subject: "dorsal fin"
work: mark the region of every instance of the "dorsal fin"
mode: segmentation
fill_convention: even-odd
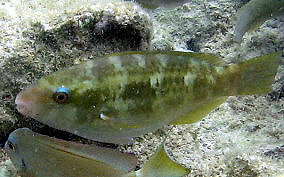
[[[125,51],[127,52],[123,52],[111,54],[103,57],[104,58],[106,58],[111,56],[115,56],[134,55],[138,55],[136,54],[145,55],[155,55],[155,54],[159,55],[163,54],[164,55],[185,56],[192,57],[205,61],[213,65],[220,66],[224,66],[225,64],[225,62],[216,55],[215,54],[207,53],[186,52],[181,51]]]
[[[209,62],[211,64],[219,66],[224,66],[225,64],[225,62],[216,55],[215,54],[207,53],[192,53],[192,57],[193,56],[199,59]]]

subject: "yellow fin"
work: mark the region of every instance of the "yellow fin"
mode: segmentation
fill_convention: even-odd
[[[225,97],[220,97],[209,100],[206,102],[205,102],[192,111],[190,111],[187,115],[180,117],[171,123],[171,124],[175,125],[184,124],[190,124],[198,121],[201,119],[213,110],[226,101],[227,97],[228,96],[223,96]]]
[[[262,94],[267,93],[271,90],[271,86],[275,79],[276,74],[279,66],[284,57],[282,53],[273,53],[271,54],[253,58],[235,65],[231,65],[229,69],[231,73],[228,73],[230,88],[228,91],[227,95],[241,95]]]
[[[211,64],[218,66],[224,66],[225,64],[225,62],[216,55],[215,54],[207,53],[192,53],[192,57],[193,56],[199,59],[206,61]]]
[[[135,172],[135,176],[133,173],[128,177],[132,176],[141,177],[181,177],[188,174],[190,170],[171,160],[164,148],[164,145],[161,145],[158,149],[156,153],[152,156],[150,158],[145,164],[142,169],[139,170]]]

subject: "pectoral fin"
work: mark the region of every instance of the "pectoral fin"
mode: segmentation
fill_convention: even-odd
[[[174,125],[185,124],[190,124],[198,121],[201,119],[213,110],[226,101],[227,97],[228,96],[223,96],[225,97],[220,97],[209,100],[198,106],[193,110],[191,111],[187,114],[177,119],[172,122],[170,123]]]

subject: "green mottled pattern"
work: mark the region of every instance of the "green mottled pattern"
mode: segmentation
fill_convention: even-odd
[[[60,105],[51,105],[52,109],[46,109],[47,111],[41,119],[51,120],[59,117],[60,114],[63,110],[62,118],[56,121],[56,124],[65,124],[67,119],[72,119],[72,124],[78,126],[82,124],[93,126],[93,130],[105,130],[116,131],[123,128],[131,131],[124,131],[128,136],[132,134],[131,128],[136,128],[136,132],[132,132],[135,136],[141,127],[144,130],[163,125],[195,108],[198,103],[205,100],[216,96],[215,87],[219,77],[224,73],[224,68],[220,66],[216,67],[206,61],[201,60],[187,54],[176,56],[175,52],[171,53],[152,53],[148,54],[142,53],[134,53],[115,55],[99,59],[94,62],[89,62],[76,66],[71,69],[64,70],[40,80],[38,84],[49,87],[53,90],[62,85],[71,89],[72,96],[70,104]]]
[[[215,56],[211,54],[174,52],[126,52],[115,54],[84,63],[55,73],[39,80],[38,83],[20,93],[17,100],[31,100],[26,103],[31,111],[25,114],[53,127],[67,131],[87,138],[105,142],[124,143],[129,142],[130,138],[152,131],[172,122],[176,124],[196,122],[219,105],[230,95],[264,93],[268,91],[274,78],[278,65],[279,54],[267,55],[251,62],[238,65],[225,65]],[[53,93],[59,86],[65,86],[71,90],[71,98],[69,102],[64,104],[57,104],[52,98]]]

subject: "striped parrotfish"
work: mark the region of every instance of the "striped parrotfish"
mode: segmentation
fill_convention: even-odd
[[[238,11],[237,17],[237,21],[235,29],[235,38],[237,42],[241,42],[243,36],[247,31],[251,31],[258,27],[262,24],[267,20],[279,16],[284,15],[284,0],[251,0]]]
[[[82,144],[58,139],[36,133],[26,128],[20,128],[11,133],[5,145],[5,149],[11,159],[19,174],[23,177],[163,177],[180,177],[189,173],[189,170],[174,162],[168,157],[162,145],[153,156],[145,164],[140,170],[134,171],[137,159],[133,154],[123,153],[113,149],[91,145],[86,145]]]
[[[18,94],[15,101],[18,111],[24,115],[31,117],[54,128],[62,130],[90,139],[103,142],[118,143],[130,143],[132,138],[158,129],[167,124],[187,124],[196,122],[225,101],[228,96],[235,95],[262,94],[271,90],[271,86],[281,59],[281,55],[277,53],[254,58],[237,64],[226,65],[216,55],[201,53],[191,53],[172,51],[167,52],[151,51],[142,51],[140,52],[124,52],[106,56],[58,71],[41,79]]]

